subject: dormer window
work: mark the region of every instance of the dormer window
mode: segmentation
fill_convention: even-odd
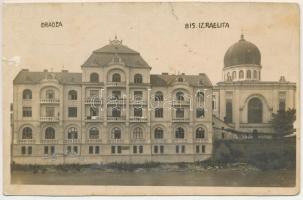
[[[183,82],[183,78],[181,77],[179,77],[178,80],[178,82]]]
[[[26,100],[32,99],[32,91],[28,89],[25,89],[23,92],[23,99],[28,99]]]
[[[141,74],[136,74],[134,77],[134,83],[142,83],[143,82],[143,78]]]
[[[116,73],[112,75],[112,81],[115,82],[121,82],[121,78],[120,74]]]
[[[96,73],[92,73],[90,76],[90,82],[96,83],[99,82],[99,75]]]

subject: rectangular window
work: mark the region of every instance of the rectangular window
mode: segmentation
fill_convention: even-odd
[[[232,114],[233,110],[232,101],[231,99],[227,99],[226,102],[226,113],[224,121],[227,123],[232,123],[233,119],[233,112]]]
[[[99,107],[97,106],[91,106],[90,109],[90,117],[99,116]]]
[[[71,146],[67,146],[67,154],[71,154],[72,150]]]
[[[154,146],[154,153],[158,153],[158,146]]]
[[[143,115],[143,113],[142,108],[136,107],[134,109],[134,116],[137,117],[142,117]]]
[[[48,149],[49,150],[48,147],[49,146],[44,146],[44,154],[47,155],[48,155],[48,151],[49,153]]]
[[[179,147],[180,146],[176,145],[176,153],[179,153]]]
[[[55,117],[55,107],[46,107],[46,117]]]
[[[32,107],[23,107],[23,117],[32,117]]]
[[[74,146],[73,148],[74,154],[78,154],[78,146]]]
[[[23,146],[22,145],[21,150],[22,155],[25,155],[26,153],[26,148],[27,147]]]
[[[134,91],[134,100],[142,100],[143,98],[143,92],[141,91]]]
[[[68,117],[77,117],[77,107],[68,107]]]
[[[163,118],[163,108],[156,108],[155,111],[155,117],[158,118]]]
[[[133,153],[136,154],[137,152],[137,146],[133,146]]]
[[[92,97],[99,97],[99,90],[93,89],[89,91],[89,96]]]
[[[286,108],[286,92],[279,92],[279,110],[283,110],[283,112]]]
[[[182,145],[182,147],[181,152],[184,153],[185,153],[185,145]]]
[[[205,153],[205,145],[202,145],[202,153]]]
[[[216,96],[214,95],[212,95],[212,109],[215,110],[216,110],[216,104],[217,100],[216,102]]]
[[[121,99],[121,91],[112,91],[112,98],[115,99]]]
[[[142,154],[143,152],[143,146],[139,146],[139,153]]]
[[[196,110],[196,117],[199,118],[203,118],[204,116],[204,108],[199,108],[197,109]]]
[[[55,146],[51,146],[51,155],[54,155],[55,153]]]
[[[93,146],[89,146],[89,154],[93,154]]]
[[[160,147],[160,153],[163,154],[164,152],[164,146],[162,144]]]
[[[196,153],[199,153],[200,151],[200,146],[198,145],[196,145]]]
[[[100,154],[100,147],[99,146],[95,146],[95,154]]]
[[[115,146],[111,146],[111,153],[114,154],[115,154]]]
[[[118,154],[121,154],[122,152],[122,147],[120,146],[118,146],[117,149]]]
[[[176,118],[184,118],[184,108],[177,108],[176,111]]]
[[[31,155],[32,153],[32,146],[28,146],[28,155]]]

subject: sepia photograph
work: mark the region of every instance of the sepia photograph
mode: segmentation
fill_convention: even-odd
[[[300,129],[300,34],[299,6],[294,3],[220,3],[182,2],[150,3],[146,2],[120,3],[8,3],[3,6],[2,78],[3,84],[3,100],[4,192],[9,195],[226,195],[296,195],[300,190],[299,141]]]

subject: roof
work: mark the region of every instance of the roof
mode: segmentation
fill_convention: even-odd
[[[177,82],[177,78],[181,77],[185,80],[182,82],[189,83],[190,86],[198,87],[199,86],[208,87],[212,87],[212,84],[207,75],[203,73],[198,74],[200,75],[187,75],[183,74],[179,75],[158,74],[154,74],[150,75],[150,79],[151,85],[152,87],[161,86],[169,86],[176,82]]]
[[[112,63],[117,62],[114,58],[118,58],[118,63],[123,63],[127,66],[129,67],[142,68],[150,68],[150,67],[137,51],[133,50],[126,46],[122,44],[122,41],[118,41],[116,37],[115,40],[109,42],[111,43],[103,47],[93,51],[89,58],[85,61],[82,67],[104,67]]]
[[[50,78],[54,78],[59,81],[60,84],[81,84],[82,80],[82,74],[80,73],[62,72],[46,72],[48,71],[40,72],[31,72],[27,70],[23,69],[18,73],[13,82],[15,84],[36,84],[40,83],[43,79]]]
[[[241,39],[230,47],[229,48],[225,54],[224,59],[224,67],[236,66],[237,65],[248,64],[261,65],[261,54],[257,46],[252,43],[245,40],[243,35],[241,35]]]

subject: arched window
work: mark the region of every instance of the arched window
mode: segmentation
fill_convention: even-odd
[[[142,83],[143,82],[143,78],[141,74],[136,74],[134,77],[134,83]]]
[[[203,103],[204,101],[204,92],[198,91],[200,92],[197,92],[196,96],[197,94],[197,100],[199,103]]]
[[[155,101],[163,101],[163,93],[161,91],[157,91],[155,94]]]
[[[239,73],[239,79],[243,79],[244,78],[244,74],[243,70],[240,70]]]
[[[256,79],[257,79],[257,71],[255,69],[253,72],[253,78]]]
[[[55,94],[54,90],[50,89],[46,90],[46,98],[49,99],[55,99]]]
[[[72,127],[68,129],[68,139],[78,139],[78,133],[76,128],[74,127]]]
[[[143,132],[142,128],[138,127],[136,127],[133,131],[133,138],[136,139],[142,139],[143,137]]]
[[[99,75],[96,73],[91,73],[90,76],[90,82],[96,83],[99,82]]]
[[[248,70],[247,70],[246,74],[247,72],[246,77],[247,79],[251,79],[251,72],[252,71]]]
[[[180,91],[176,93],[176,99],[179,101],[184,101],[184,93]]]
[[[71,100],[77,100],[77,92],[74,90],[70,90],[68,94],[68,99]]]
[[[236,71],[233,71],[232,74],[232,80],[235,80],[236,78]]]
[[[261,100],[258,98],[252,98],[248,103],[248,123],[262,123],[263,110],[263,106]]]
[[[91,127],[93,128],[90,128],[89,133],[89,139],[99,139],[99,129],[95,127]]]
[[[25,127],[24,129],[23,127],[22,134],[22,139],[32,139],[32,129],[29,127]]]
[[[197,139],[201,139],[205,138],[205,132],[204,128],[200,127],[196,129],[196,137]]]
[[[228,72],[227,75],[227,80],[230,80],[231,79],[230,72]]]
[[[154,138],[157,139],[163,139],[163,136],[164,132],[162,128],[159,127],[155,129],[154,134]]]
[[[121,82],[121,78],[120,74],[116,73],[112,75],[112,82]]]
[[[178,127],[175,132],[175,137],[181,139],[185,138],[184,137],[184,129],[182,127]]]
[[[112,117],[121,117],[121,109],[119,107],[116,107],[112,108]]]
[[[45,133],[45,139],[55,139],[55,129],[51,127],[47,127],[49,128],[46,128]]]
[[[112,129],[112,133],[111,138],[114,139],[121,139],[121,129],[116,127],[117,128]]]
[[[23,92],[23,99],[32,99],[32,91],[28,89],[25,89]]]

